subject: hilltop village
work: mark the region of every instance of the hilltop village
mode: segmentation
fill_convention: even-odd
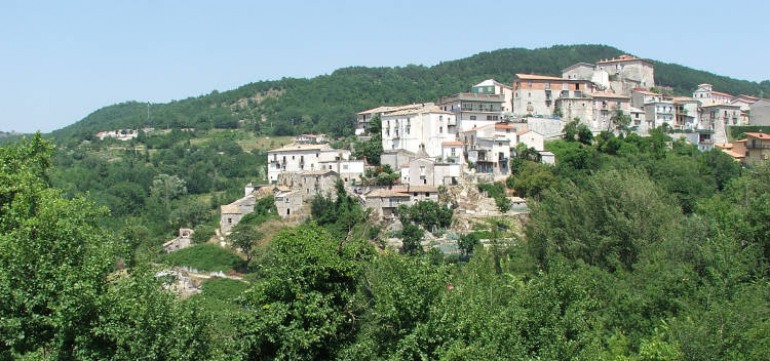
[[[337,182],[342,182],[347,192],[372,212],[373,218],[387,225],[397,223],[396,211],[400,205],[411,205],[423,200],[432,200],[454,208],[456,213],[471,217],[506,213],[526,213],[526,200],[514,193],[506,194],[509,204],[521,207],[495,207],[495,202],[476,191],[476,183],[502,181],[511,174],[510,161],[519,152],[528,151],[542,163],[553,164],[558,161],[544,146],[545,141],[563,137],[565,126],[572,121],[583,125],[594,134],[602,132],[634,132],[645,137],[654,128],[665,127],[672,138],[682,138],[704,152],[718,147],[738,161],[754,162],[766,159],[770,136],[762,133],[747,133],[747,139],[727,143],[727,125],[770,125],[770,100],[746,95],[732,95],[717,91],[709,84],[700,84],[690,97],[672,96],[669,88],[656,86],[653,62],[624,54],[617,58],[601,60],[595,63],[578,63],[563,69],[561,77],[532,74],[516,74],[511,84],[504,84],[492,79],[473,85],[469,92],[447,95],[434,102],[378,107],[358,112],[355,133],[361,141],[380,135],[382,150],[379,165],[368,164],[365,159],[355,159],[350,149],[333,149],[324,135],[300,135],[293,143],[268,151],[267,172],[268,185],[246,185],[244,197],[222,207],[219,235],[222,242],[243,216],[253,211],[255,202],[262,196],[273,194],[278,214],[284,218],[308,218],[311,200],[317,195],[334,196]]]

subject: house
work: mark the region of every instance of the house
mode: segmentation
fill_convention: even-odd
[[[304,195],[300,190],[283,191],[277,190],[274,196],[274,204],[275,204],[277,213],[280,217],[285,218],[294,215],[300,214],[305,204],[303,200]]]
[[[193,244],[192,238],[193,230],[188,228],[179,228],[179,236],[171,241],[165,242],[162,246],[165,252],[169,253],[192,246]]]
[[[642,130],[642,125],[645,125],[644,129],[646,129],[646,113],[641,109],[632,106],[629,110],[629,114],[631,118],[631,122],[630,127],[638,131]],[[645,131],[641,133],[646,133]]]
[[[438,188],[434,186],[430,185],[410,185],[407,193],[411,196],[411,200],[412,204],[413,204],[419,201],[424,201],[428,200],[431,201],[438,202]]]
[[[716,103],[709,105],[703,105],[701,108],[701,116],[706,127],[710,126],[712,130],[717,122],[727,126],[740,124],[741,115],[740,106],[736,104],[722,103]]]
[[[672,99],[674,106],[674,120],[673,127],[676,129],[689,129],[689,130],[701,128],[699,110],[699,103],[696,99],[688,97],[675,97]]]
[[[759,99],[759,100],[750,105],[750,125],[770,126],[770,99]]]
[[[750,125],[750,114],[751,106],[755,103],[761,99],[761,98],[744,94],[740,94],[731,100],[731,104],[735,104],[740,106],[741,112],[741,118],[740,123],[743,125]]]
[[[431,104],[425,106],[392,112],[382,115],[382,143],[383,149],[392,150],[404,150],[415,153],[423,151],[430,157],[439,157],[442,153],[442,142],[456,140],[457,127],[456,115],[449,111],[442,110],[437,106]]]
[[[745,147],[741,146],[742,153],[734,152],[734,143],[726,143],[722,144],[716,144],[715,147],[721,150],[728,155],[732,157],[735,161],[742,162],[745,157]]]
[[[402,180],[404,184],[413,185],[439,186],[440,185],[453,185],[458,183],[461,173],[461,164],[455,163],[439,162],[432,158],[416,158],[408,163],[406,167],[401,168],[402,172]]]
[[[383,150],[380,160],[381,165],[388,165],[393,171],[398,170],[405,166],[408,166],[409,162],[417,158],[417,156],[414,152],[410,152],[402,149],[398,149],[396,150]]]
[[[556,159],[554,153],[547,151],[539,151],[540,159],[541,159],[541,163],[551,165],[555,165],[556,163]]]
[[[327,171],[331,171],[335,172],[345,185],[354,186],[365,172],[365,161],[361,159],[342,159],[337,161],[319,162],[320,166],[320,170]]]
[[[732,151],[740,155],[744,155],[743,162],[747,164],[755,165],[762,162],[767,162],[770,157],[770,134],[759,132],[746,132],[746,138],[733,142],[733,147]]]
[[[254,211],[254,205],[256,202],[256,196],[252,194],[249,194],[244,197],[237,200],[231,203],[220,207],[220,234],[224,236],[229,234],[234,226],[237,225],[244,216]]]
[[[533,148],[537,151],[544,151],[544,145],[545,137],[541,134],[535,131],[527,129],[517,132],[517,143],[523,143],[529,148]]]
[[[468,155],[468,160],[474,163],[476,172],[481,173],[508,174],[509,170],[508,164],[511,154],[511,149],[515,147],[517,143],[516,128],[509,124],[505,123],[499,123],[495,124],[491,124],[468,130],[461,134],[461,140]]]
[[[734,97],[733,95],[713,90],[713,85],[705,83],[697,86],[696,90],[693,93],[693,98],[699,101],[704,106],[712,105],[717,104],[729,104]]]
[[[650,129],[659,127],[665,124],[673,127],[674,123],[674,105],[673,101],[665,99],[661,97],[662,98],[656,98],[652,101],[644,104],[643,108],[645,111],[645,116],[649,130]]]
[[[366,208],[371,208],[376,216],[381,219],[390,220],[395,217],[398,206],[402,204],[409,205],[411,204],[411,198],[409,194],[385,189],[376,189],[364,195],[364,204]]]
[[[479,126],[496,123],[501,119],[502,108],[505,101],[505,94],[458,93],[448,96],[442,97],[439,101],[438,105],[441,110],[453,113],[457,128],[455,133],[465,131]]]
[[[424,103],[420,104],[413,104],[393,106],[381,106],[357,113],[357,124],[355,132],[355,135],[359,136],[368,133],[368,131],[371,120],[379,116],[381,118],[383,115],[398,111],[410,109],[412,108],[423,107],[427,105],[432,105],[432,103]]]
[[[471,93],[482,94],[492,94],[503,95],[503,102],[501,106],[501,113],[513,113],[512,102],[513,92],[511,86],[500,83],[493,79],[488,79],[471,87]]]
[[[516,74],[513,83],[513,114],[519,116],[525,116],[532,115],[549,117],[558,113],[555,108],[559,108],[563,112],[562,107],[571,106],[574,101],[581,99],[585,99],[585,95],[593,93],[593,84],[590,80],[578,79],[566,79],[557,77],[531,74]],[[560,104],[556,105],[558,99]]]
[[[442,152],[440,158],[450,163],[464,163],[464,146],[463,142],[454,140],[456,141],[448,141],[442,142]]]
[[[334,170],[315,170],[313,171],[308,171],[285,173],[279,175],[277,185],[286,189],[290,189],[294,191],[298,191],[301,196],[301,200],[305,202],[310,202],[316,195],[329,196],[335,197],[336,187],[336,183],[340,176]]]
[[[638,87],[649,89],[655,85],[654,76],[654,66],[652,62],[648,60],[635,57],[627,54],[623,54],[616,58],[600,60],[596,64],[596,69],[606,71],[609,75],[611,81],[616,81],[623,84],[632,84]],[[627,94],[630,93],[624,90],[623,93]],[[615,89],[617,93],[619,89]]]
[[[590,95],[593,101],[592,108],[593,112],[592,117],[592,129],[602,130],[606,130],[613,126],[611,119],[618,110],[622,111],[625,114],[630,114],[631,106],[630,96],[627,96],[613,93],[603,92],[596,92]]]
[[[322,170],[321,162],[326,162],[344,160],[349,160],[351,153],[349,150],[337,150],[332,148],[327,144],[301,144],[293,143],[280,148],[268,151],[268,179],[271,184],[277,182],[279,174],[287,172],[298,172],[306,170]]]

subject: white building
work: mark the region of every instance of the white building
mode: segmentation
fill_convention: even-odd
[[[434,105],[427,105],[423,107],[407,109],[386,114],[381,116],[382,122],[382,140],[383,150],[405,150],[416,154],[423,152],[429,156],[434,157],[442,157],[442,143],[456,139],[457,125],[455,114],[440,109]]]
[[[513,100],[513,91],[511,86],[500,83],[493,79],[488,79],[471,87],[471,93],[482,94],[492,94],[503,95],[503,101],[501,108],[502,113],[512,113],[513,109],[512,98]]]
[[[323,170],[322,163],[344,160],[350,160],[350,150],[337,150],[332,148],[327,144],[290,144],[280,148],[268,151],[268,182],[275,183],[278,179],[278,175],[285,172],[298,172],[306,170]]]
[[[506,97],[502,94],[460,93],[440,98],[438,106],[443,110],[455,114],[456,124],[458,128],[457,132],[461,132],[481,126],[489,124],[493,124],[501,120],[502,112],[502,108]]]
[[[433,105],[433,103],[417,103],[413,104],[392,106],[381,106],[357,113],[357,126],[355,131],[355,135],[363,135],[367,133],[371,120],[378,116],[382,117],[384,115],[398,111],[425,107],[426,106]]]

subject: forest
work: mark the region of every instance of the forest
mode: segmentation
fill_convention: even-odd
[[[93,140],[96,132],[106,130],[152,128],[163,129],[195,128],[200,130],[241,128],[261,135],[276,136],[292,135],[311,132],[328,134],[335,137],[351,135],[354,129],[355,113],[382,105],[390,105],[437,101],[440,97],[468,90],[474,84],[490,78],[511,85],[515,73],[529,73],[560,76],[562,69],[579,62],[589,62],[616,57],[625,53],[621,50],[603,45],[559,45],[546,48],[531,49],[513,48],[480,53],[463,59],[448,61],[432,66],[413,65],[380,68],[350,67],[337,70],[330,74],[307,79],[284,78],[279,80],[253,82],[232,90],[220,91],[163,104],[150,104],[138,101],[130,101],[101,108],[80,121],[51,133],[60,142],[78,142],[83,139]],[[729,78],[675,64],[654,61],[656,85],[672,88],[676,95],[691,95],[699,83],[709,83],[722,92],[760,96],[770,94],[770,81],[754,82]]]
[[[313,200],[311,217],[303,224],[266,231],[275,216],[268,201],[234,230],[231,241],[246,249],[247,259],[213,246],[220,254],[195,246],[200,253],[162,256],[158,245],[179,226],[195,227],[197,234],[209,235],[216,222],[216,206],[236,199],[245,181],[265,178],[258,170],[265,161],[263,148],[244,149],[252,140],[246,132],[215,130],[144,135],[128,145],[110,141],[91,141],[72,147],[37,135],[0,147],[0,359],[57,360],[756,360],[766,360],[770,344],[770,172],[767,165],[744,169],[720,151],[701,152],[682,141],[673,141],[659,128],[649,136],[603,133],[595,137],[572,132],[546,145],[558,157],[556,166],[541,164],[523,149],[511,163],[513,174],[504,184],[486,185],[489,190],[511,188],[529,198],[530,213],[526,218],[490,217],[490,228],[460,235],[461,254],[446,254],[413,246],[425,231],[445,228],[453,216],[427,203],[399,209],[405,243],[404,252],[382,247],[382,230],[368,220],[368,213],[342,189],[336,198],[320,196]],[[156,276],[159,266],[203,258],[241,273],[244,280],[213,279],[203,284],[203,293],[183,299],[162,287],[169,280]]]

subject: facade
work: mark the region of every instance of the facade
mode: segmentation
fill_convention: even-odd
[[[755,125],[770,126],[770,99],[761,99],[753,103],[750,107],[750,125]]]
[[[592,129],[607,130],[613,125],[611,119],[617,110],[621,111],[625,114],[630,114],[631,106],[630,97],[617,94],[602,92],[597,92],[591,95],[593,102],[592,106],[593,110],[593,114],[592,118],[593,124]]]
[[[376,189],[364,195],[364,204],[366,208],[371,208],[376,216],[381,219],[388,220],[395,218],[395,212],[400,204],[411,205],[411,198],[409,194],[383,189]]]
[[[308,171],[285,173],[279,175],[277,185],[294,191],[298,191],[301,196],[301,200],[305,202],[309,202],[317,195],[334,197],[336,190],[336,183],[339,178],[338,174],[331,170],[317,170],[313,171]]]
[[[716,103],[718,104],[706,105],[701,106],[701,116],[705,126],[713,130],[716,126],[716,123],[720,123],[725,126],[738,125],[740,124],[741,114],[740,107],[741,106],[727,103]]]
[[[651,88],[655,85],[654,78],[654,67],[651,61],[624,54],[617,58],[601,60],[596,63],[596,69],[606,71],[612,80],[618,81],[624,83],[632,83],[647,89]]]
[[[463,142],[459,141],[446,141],[442,143],[442,150],[441,159],[449,163],[464,163],[464,148]]]
[[[442,97],[438,104],[441,110],[453,113],[457,128],[455,132],[460,132],[484,125],[489,124],[493,124],[501,119],[502,108],[506,97],[502,94],[459,93],[450,96]]]
[[[674,97],[673,100],[675,115],[675,120],[673,126],[676,129],[689,129],[689,130],[701,128],[700,124],[699,103],[696,99],[687,97]]]
[[[391,167],[391,170],[396,170],[400,169],[404,166],[408,166],[409,162],[417,158],[417,156],[414,152],[410,152],[402,149],[396,150],[383,150],[380,162],[383,166],[387,165]]]
[[[489,79],[475,85],[471,89],[471,93],[482,94],[492,94],[503,95],[503,102],[501,106],[501,113],[512,113],[513,110],[512,105],[513,92],[511,86],[500,83],[493,79]]]
[[[303,200],[304,196],[302,192],[298,190],[295,190],[286,192],[279,191],[274,196],[276,209],[279,216],[285,218],[294,215],[300,214],[304,205]]]
[[[643,109],[635,107],[630,107],[629,112],[631,119],[631,123],[630,127],[635,130],[639,131],[646,128],[646,114]],[[641,127],[644,125],[644,128]]]
[[[525,130],[517,132],[517,143],[523,143],[529,148],[533,148],[537,151],[544,151],[544,145],[545,137],[541,134],[535,131],[531,130]]]
[[[238,224],[243,217],[249,213],[253,212],[256,201],[256,195],[250,194],[227,205],[220,206],[220,229],[221,235],[228,235],[234,226]]]
[[[516,128],[509,124],[501,123],[484,126],[469,130],[461,134],[461,140],[468,155],[468,160],[474,163],[478,173],[509,174],[509,161],[511,154],[511,149],[515,147],[517,143]]]
[[[350,150],[336,150],[332,148],[327,144],[299,144],[293,143],[280,148],[268,151],[268,179],[270,183],[276,183],[278,179],[279,174],[289,172],[299,172],[307,170],[322,170],[322,163],[343,160],[350,160]]]
[[[162,246],[165,252],[169,253],[189,247],[193,245],[192,234],[194,233],[192,229],[186,228],[179,228],[179,236],[171,241],[165,242]]]
[[[699,85],[693,93],[693,98],[699,101],[703,105],[705,106],[717,104],[726,104],[730,103],[734,97],[731,95],[726,93],[715,91],[713,89],[713,85],[705,83]]]
[[[644,104],[645,115],[648,127],[650,129],[656,128],[665,124],[673,127],[674,123],[674,103],[670,100],[661,99],[659,100]]]
[[[345,185],[354,186],[358,183],[362,174],[363,176],[365,169],[365,160],[351,159],[343,160],[345,159],[337,161],[319,162],[322,170],[335,172]]]
[[[382,116],[382,144],[384,150],[404,150],[415,153],[423,152],[432,157],[439,157],[442,153],[442,142],[455,140],[457,129],[456,115],[449,111],[445,111],[433,105],[394,112]]]
[[[759,132],[746,132],[746,138],[733,142],[733,147],[732,151],[740,155],[744,155],[743,162],[750,165],[756,165],[763,162],[767,162],[770,158],[770,134]]]
[[[369,126],[372,119],[378,116],[382,117],[382,116],[393,112],[432,105],[432,103],[424,103],[420,104],[416,103],[414,104],[391,106],[382,106],[374,108],[357,113],[357,123],[355,133],[355,135],[365,135],[368,131]]]
[[[556,113],[556,101],[560,99],[563,103],[566,99],[573,98],[583,99],[587,95],[593,93],[593,84],[590,80],[578,79],[566,79],[557,77],[528,74],[515,74],[513,86],[513,114],[519,116],[526,116],[530,115],[550,117]]]
[[[413,204],[420,201],[424,201],[428,200],[431,201],[438,202],[438,188],[434,186],[418,185],[410,185],[408,191],[411,198],[411,203]]]
[[[402,181],[406,184],[411,185],[428,186],[451,185],[458,184],[461,170],[461,165],[457,163],[452,163],[438,162],[431,158],[418,158],[409,162],[407,167],[402,168]]]

